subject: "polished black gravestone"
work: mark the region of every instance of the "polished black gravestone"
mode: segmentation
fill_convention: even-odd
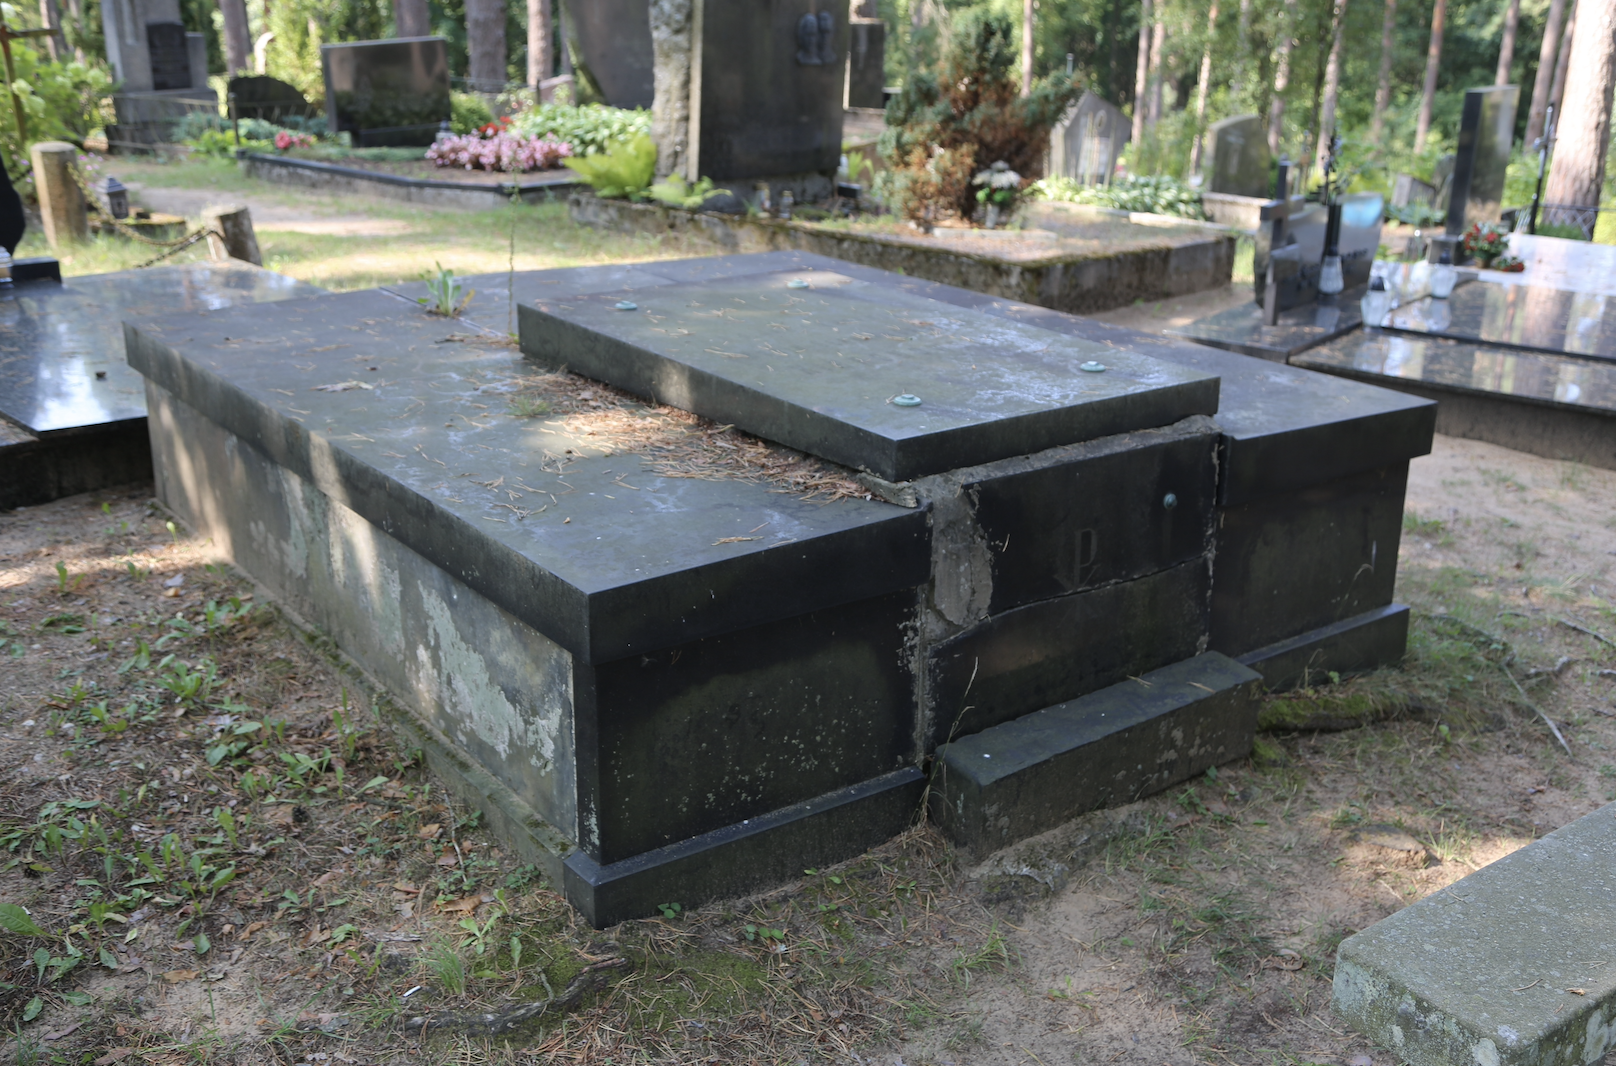
[[[283,125],[287,119],[305,119],[313,117],[314,109],[298,89],[285,81],[264,75],[241,75],[228,80],[228,101],[235,117],[243,119],[259,119]]]
[[[567,368],[842,464],[897,481],[1216,412],[1216,380],[1167,364],[1025,329],[856,280],[843,272],[791,270],[646,292],[592,293],[520,307],[522,349],[546,365]]]
[[[848,0],[784,0],[764,5],[748,0],[695,0],[690,106],[692,147],[687,159],[687,175],[692,181],[704,175],[722,183],[780,176],[820,175],[826,188],[840,161],[845,87],[845,65],[849,51]]]
[[[1482,440],[1545,457],[1616,469],[1616,362],[1383,330],[1366,330],[1310,350],[1295,358],[1296,365],[1388,387],[1439,402],[1435,428],[1446,435]]]
[[[1496,222],[1500,219],[1507,171],[1514,141],[1513,134],[1519,87],[1512,84],[1467,90],[1465,94],[1447,209],[1446,231],[1450,235],[1460,235],[1477,222]]]
[[[1387,325],[1395,330],[1441,337],[1483,345],[1578,356],[1590,359],[1616,360],[1616,301],[1600,293],[1576,292],[1512,281],[1501,283],[1480,279],[1459,284],[1447,299],[1425,297],[1392,312]]]
[[[331,133],[349,132],[355,146],[426,146],[432,144],[442,124],[450,118],[450,86],[446,42],[439,36],[321,45],[321,56],[328,124]]]
[[[124,362],[123,319],[165,312],[212,310],[243,302],[265,302],[318,293],[322,290],[235,259],[58,279],[19,281],[0,295],[0,417],[23,431],[25,438],[1,448],[0,509],[33,504],[151,476],[150,452],[146,442],[146,409],[142,378]]]
[[[851,42],[847,63],[846,106],[850,108],[879,109],[885,107],[885,23],[877,18],[855,18],[850,22]]]

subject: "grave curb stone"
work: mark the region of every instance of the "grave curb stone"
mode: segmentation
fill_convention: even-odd
[[[1204,772],[1209,767],[1247,755],[1256,732],[1260,674],[1213,651],[959,739],[940,749],[934,767],[930,810],[949,835],[980,855],[1052,828],[1087,810],[1129,802]]]
[[[1340,944],[1331,1004],[1339,1017],[1413,1066],[1592,1066],[1616,1046],[1616,833],[1616,804],[1607,805],[1380,921]]]

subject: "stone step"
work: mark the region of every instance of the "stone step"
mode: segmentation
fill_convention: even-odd
[[[1054,827],[1085,811],[1125,803],[1161,790],[1249,752],[1256,726],[1261,675],[1219,653],[1206,653],[954,741],[940,750],[933,773],[931,811],[950,836],[980,855]]]
[[[1616,1048],[1616,805],[1611,803],[1371,926],[1340,944],[1331,1006],[1347,1023],[1413,1066],[1592,1066]]]

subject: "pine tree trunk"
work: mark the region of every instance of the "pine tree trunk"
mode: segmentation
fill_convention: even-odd
[[[1577,16],[1580,31],[1572,38],[1566,83],[1577,87],[1577,92],[1566,95],[1562,116],[1557,120],[1556,144],[1545,199],[1549,203],[1594,207],[1600,202],[1609,137],[1613,91],[1616,87],[1616,0],[1581,0]]]
[[[683,174],[688,157],[690,86],[692,70],[692,0],[650,0],[650,19],[653,54],[654,97],[652,112],[652,138],[657,148],[657,176],[662,179],[674,173]],[[687,175],[693,181],[699,175]]]
[[[472,90],[491,94],[503,90],[506,80],[506,11],[505,0],[466,0],[467,36],[469,79]]]
[[[1529,149],[1542,136],[1546,112],[1550,99],[1551,87],[1565,14],[1566,0],[1551,0],[1540,48],[1540,54],[1530,102],[1524,141]]]
[[[1162,113],[1163,95],[1163,71],[1162,54],[1164,46],[1166,28],[1164,20],[1158,19],[1153,28],[1150,56],[1151,73],[1150,78],[1148,124],[1153,127],[1160,119]]]
[[[1235,101],[1235,108],[1239,110],[1241,100],[1244,96],[1250,58],[1249,40],[1251,9],[1251,0],[1240,0],[1236,39],[1236,73],[1231,85],[1231,95]]]
[[[431,34],[430,17],[427,0],[394,0],[395,28],[397,38],[407,38],[427,36]]]
[[[1341,53],[1344,33],[1344,24],[1348,0],[1336,0],[1333,21],[1331,48],[1327,58],[1319,117],[1319,128],[1316,142],[1315,165],[1321,174],[1329,154],[1330,143],[1335,131],[1337,106],[1340,88]]]
[[[540,83],[553,75],[553,32],[551,14],[551,0],[527,0],[528,21],[527,40],[528,82],[536,92]]]
[[[1021,71],[1022,75],[1021,96],[1025,97],[1030,96],[1033,79],[1034,55],[1035,50],[1034,39],[1035,19],[1034,0],[1023,0],[1022,52],[1021,57]]]
[[[1374,104],[1370,138],[1371,142],[1378,144],[1383,128],[1384,116],[1390,102],[1392,64],[1394,55],[1396,0],[1385,0],[1385,10],[1383,20],[1382,47],[1377,91]]]
[[[1192,146],[1189,169],[1191,173],[1198,171],[1201,159],[1204,134],[1204,122],[1211,74],[1212,56],[1219,10],[1218,0],[1213,0],[1209,10],[1207,29],[1207,39],[1200,68],[1196,108],[1196,136]]]
[[[1153,0],[1141,0],[1140,28],[1132,122],[1132,141],[1136,148],[1142,140],[1146,115],[1150,49],[1153,19]]]
[[[224,24],[224,42],[226,57],[227,75],[232,76],[249,70],[251,47],[248,18],[245,0],[218,0]]]
[[[1430,127],[1443,41],[1447,0],[1436,0],[1432,18],[1430,40],[1420,108],[1417,122],[1414,146],[1416,154],[1424,150]]]
[[[1553,106],[1556,117],[1561,112],[1568,65],[1572,43],[1575,39],[1576,9],[1573,7],[1568,15],[1562,36],[1551,87],[1549,103]],[[1557,117],[1553,128],[1559,127]]]
[[[1270,110],[1270,121],[1268,139],[1271,154],[1279,154],[1283,131],[1283,119],[1285,107],[1284,95],[1289,85],[1290,67],[1290,55],[1293,39],[1297,1],[1286,0],[1282,14],[1282,28],[1276,48],[1276,67],[1273,98]]]
[[[1495,76],[1495,85],[1510,85],[1510,76],[1516,40],[1520,8],[1520,0],[1509,0],[1506,11],[1497,70]]]
[[[40,0],[41,26],[54,31],[44,39],[48,55],[52,61],[64,61],[68,51],[62,25],[62,20],[57,0]]]

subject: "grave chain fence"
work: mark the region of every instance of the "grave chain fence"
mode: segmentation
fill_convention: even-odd
[[[103,206],[99,197],[85,179],[76,161],[68,168],[84,198],[87,209],[93,210],[103,223],[142,244],[164,250],[152,258],[136,265],[135,270],[148,267],[167,259],[211,236],[217,236],[223,241],[224,235],[217,227],[205,225],[182,237],[171,240],[162,240],[140,233],[136,228],[113,216],[109,210]]]

